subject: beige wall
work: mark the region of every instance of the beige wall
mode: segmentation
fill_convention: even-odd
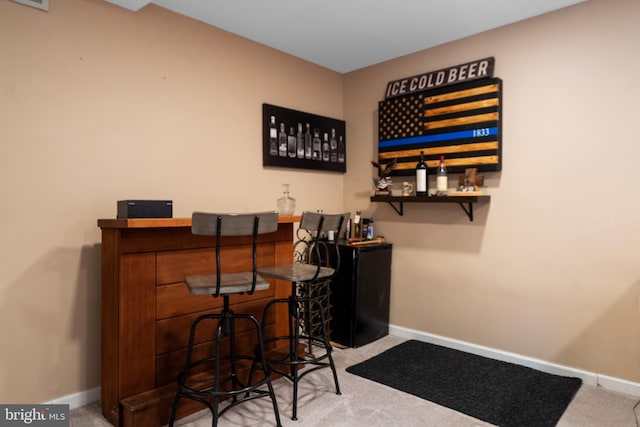
[[[376,230],[394,243],[391,304],[391,324],[453,338],[637,382],[640,382],[640,195],[635,191],[640,153],[639,125],[640,71],[640,3],[636,0],[593,0],[562,10],[345,75],[345,111],[349,140],[361,143],[350,155],[363,161],[351,164],[345,179],[345,209],[362,208],[375,217]],[[503,171],[486,174],[491,204],[477,206],[472,224],[457,205],[404,205],[405,215],[401,218],[386,204],[370,204],[368,190],[370,167],[365,161],[375,156],[377,106],[389,81],[494,55],[496,76],[503,79]]]
[[[95,220],[115,216],[117,199],[173,198],[175,217],[186,217],[195,209],[231,211],[275,209],[282,183],[289,183],[299,212],[303,209],[336,211],[342,208],[343,174],[262,168],[261,111],[263,102],[342,119],[342,75],[150,5],[136,14],[100,0],[51,0],[50,14],[4,0],[0,1],[0,196],[2,207],[0,211],[0,323],[3,331],[0,355],[0,403],[40,402],[100,386],[100,233]]]
[[[594,0],[553,13],[348,74],[341,75],[150,5],[136,14],[100,0],[52,0],[50,14],[0,0],[0,181],[0,236],[0,320],[4,326],[0,366],[0,403],[41,402],[99,386],[100,360],[99,296],[100,273],[98,217],[114,217],[116,200],[127,198],[173,198],[175,217],[187,216],[195,209],[243,210],[274,209],[281,183],[290,182],[300,209],[362,210],[376,218],[376,230],[394,243],[391,322],[398,325],[640,382],[640,227],[638,216],[640,197],[633,192],[636,164],[640,155],[637,133],[640,58],[635,54],[640,43],[640,4],[634,0]],[[504,79],[504,171],[487,175],[491,204],[478,206],[473,224],[456,205],[407,205],[401,218],[389,206],[369,203],[376,146],[377,107],[388,81],[488,56],[496,57],[495,75]],[[261,167],[261,104],[265,102],[347,120],[348,172],[344,175]]]

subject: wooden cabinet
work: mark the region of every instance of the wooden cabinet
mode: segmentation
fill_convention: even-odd
[[[208,236],[198,236],[191,234],[191,218],[168,218],[164,219],[100,219],[98,225],[102,230],[102,368],[101,403],[104,416],[115,426],[158,426],[167,423],[171,404],[175,391],[175,380],[179,371],[183,366],[190,325],[194,318],[203,313],[220,310],[223,298],[214,298],[208,295],[193,296],[189,293],[182,280],[186,274],[215,273],[215,238]],[[259,265],[283,264],[292,262],[293,225],[300,217],[281,217],[277,232],[259,236],[258,255]],[[269,289],[248,295],[230,297],[234,310],[255,314],[260,320],[263,306],[273,298],[287,297],[290,291],[290,283],[273,280]],[[251,239],[246,237],[228,237],[221,240],[223,265],[226,271],[246,271],[251,269]],[[286,311],[280,311],[267,322],[267,334],[286,333]],[[213,339],[211,334],[203,333],[198,339],[196,353],[206,351]],[[251,335],[240,330],[237,334],[239,342],[247,348],[254,347]],[[180,417],[203,407],[195,403],[185,403],[181,408]]]

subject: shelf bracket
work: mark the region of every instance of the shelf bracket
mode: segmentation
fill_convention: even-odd
[[[394,205],[393,202],[389,202],[391,201],[387,202],[400,216],[403,216],[403,202],[398,202],[398,206]]]
[[[460,202],[459,201],[459,205],[467,215],[470,221],[473,222],[473,205],[470,201],[468,204],[468,208],[466,207],[465,207],[464,203]]]

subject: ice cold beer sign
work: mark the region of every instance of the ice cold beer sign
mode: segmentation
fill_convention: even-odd
[[[466,81],[484,78],[493,76],[494,67],[495,61],[493,57],[489,57],[460,65],[418,75],[411,77],[389,82],[386,91],[386,99],[409,94],[433,89],[439,87],[460,83]]]

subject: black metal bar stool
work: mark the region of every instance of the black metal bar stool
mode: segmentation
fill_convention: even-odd
[[[293,384],[293,400],[292,419],[297,420],[298,383],[306,375],[321,368],[330,367],[332,371],[337,394],[341,394],[336,370],[332,355],[329,326],[328,284],[339,268],[340,260],[337,239],[344,223],[350,214],[328,214],[312,212],[303,212],[296,235],[297,240],[294,246],[294,264],[260,267],[258,271],[260,275],[290,281],[292,285],[291,295],[287,298],[273,300],[265,306],[263,318],[263,327],[271,309],[277,304],[287,304],[289,317],[288,334],[266,339],[265,347],[279,347],[279,343],[284,341],[288,342],[288,353],[284,355],[277,352],[267,354],[266,360],[272,371],[289,379]],[[306,344],[306,350],[300,355],[300,343]],[[333,233],[334,239],[329,241],[325,236]],[[300,373],[301,365],[310,365]],[[330,259],[335,260],[335,265],[328,264]]]
[[[178,375],[178,387],[171,411],[169,425],[173,426],[177,412],[179,401],[183,398],[194,400],[206,405],[212,413],[212,426],[216,427],[219,417],[229,409],[241,403],[260,397],[271,397],[277,427],[281,425],[278,408],[270,377],[271,373],[264,356],[262,327],[254,315],[234,313],[230,308],[229,301],[230,295],[251,294],[255,291],[269,289],[269,283],[257,273],[257,245],[258,235],[277,231],[278,224],[278,212],[266,212],[251,214],[222,214],[194,212],[192,216],[192,234],[216,236],[215,267],[215,274],[186,276],[184,281],[193,295],[211,295],[215,298],[223,296],[223,310],[219,313],[200,315],[191,326],[185,369]],[[221,263],[221,236],[250,236],[252,240],[252,271],[235,273],[224,273]],[[196,330],[200,323],[210,319],[217,320],[215,344],[215,353],[198,360],[192,360]],[[248,355],[239,353],[236,348],[235,335],[235,322],[242,319],[249,322],[255,328],[258,352]],[[246,368],[252,367],[247,381],[243,383],[239,377],[239,363],[243,360],[247,361]],[[253,382],[255,370],[253,366],[257,361],[264,369],[264,377],[260,380]],[[229,336],[229,345],[228,352],[223,353],[222,344],[223,336]],[[219,404],[222,399],[230,399],[229,404],[219,411]],[[213,366],[213,379],[209,374]],[[266,384],[268,390],[263,389]],[[205,374],[199,373],[204,370]]]

